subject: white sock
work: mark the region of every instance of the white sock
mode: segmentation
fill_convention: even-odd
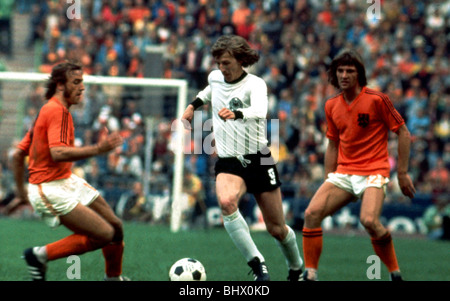
[[[44,264],[48,261],[46,247],[44,246],[40,247],[35,247],[33,248],[33,252],[36,256],[39,262],[42,262],[40,263]]]
[[[303,265],[303,260],[301,259],[297,243],[296,238],[295,232],[287,225],[288,231],[289,229],[288,233],[283,241],[276,240],[277,243],[286,259],[287,264],[289,269],[296,270],[300,269]]]
[[[250,235],[250,232],[247,224],[245,220],[238,210],[230,215],[223,216],[224,226],[229,235],[236,246],[244,256],[248,262],[255,257],[259,258],[261,262],[264,262],[264,258],[257,248]]]

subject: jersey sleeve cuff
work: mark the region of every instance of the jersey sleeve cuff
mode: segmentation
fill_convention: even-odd
[[[236,111],[231,111],[234,113],[235,117],[234,119],[236,120],[239,119],[243,119],[244,117],[242,111],[240,111],[234,110]]]
[[[199,98],[197,98],[192,102],[189,104],[193,105],[194,109],[195,110],[200,107],[204,104],[203,100]]]

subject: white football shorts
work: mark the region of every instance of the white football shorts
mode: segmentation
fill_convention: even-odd
[[[98,191],[90,185],[83,179],[74,174],[72,174],[69,178],[38,184],[28,184],[28,195],[30,202],[36,213],[40,215],[47,225],[53,227],[57,227],[60,223],[59,216],[67,214],[70,212],[80,203],[85,206],[89,206],[99,195]]]
[[[384,177],[378,174],[374,175],[365,176],[344,174],[336,173],[329,173],[326,181],[331,183],[340,188],[354,195],[360,199],[367,187],[375,187],[383,189],[383,190],[386,195],[386,187],[389,181],[389,178]]]

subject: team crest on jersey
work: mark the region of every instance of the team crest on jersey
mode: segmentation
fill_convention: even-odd
[[[234,97],[230,100],[229,105],[229,110],[233,111],[239,109],[243,108],[243,103],[239,98],[235,97]]]
[[[363,128],[367,127],[369,124],[369,114],[363,113],[359,113],[358,116],[358,125],[362,127]]]

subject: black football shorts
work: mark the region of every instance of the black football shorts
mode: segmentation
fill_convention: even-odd
[[[219,173],[229,173],[241,177],[244,181],[247,187],[247,192],[252,193],[259,193],[276,190],[281,184],[276,166],[270,152],[266,154],[259,152],[256,154],[252,154],[235,157],[227,157],[218,159],[215,165],[215,174],[216,178]]]

